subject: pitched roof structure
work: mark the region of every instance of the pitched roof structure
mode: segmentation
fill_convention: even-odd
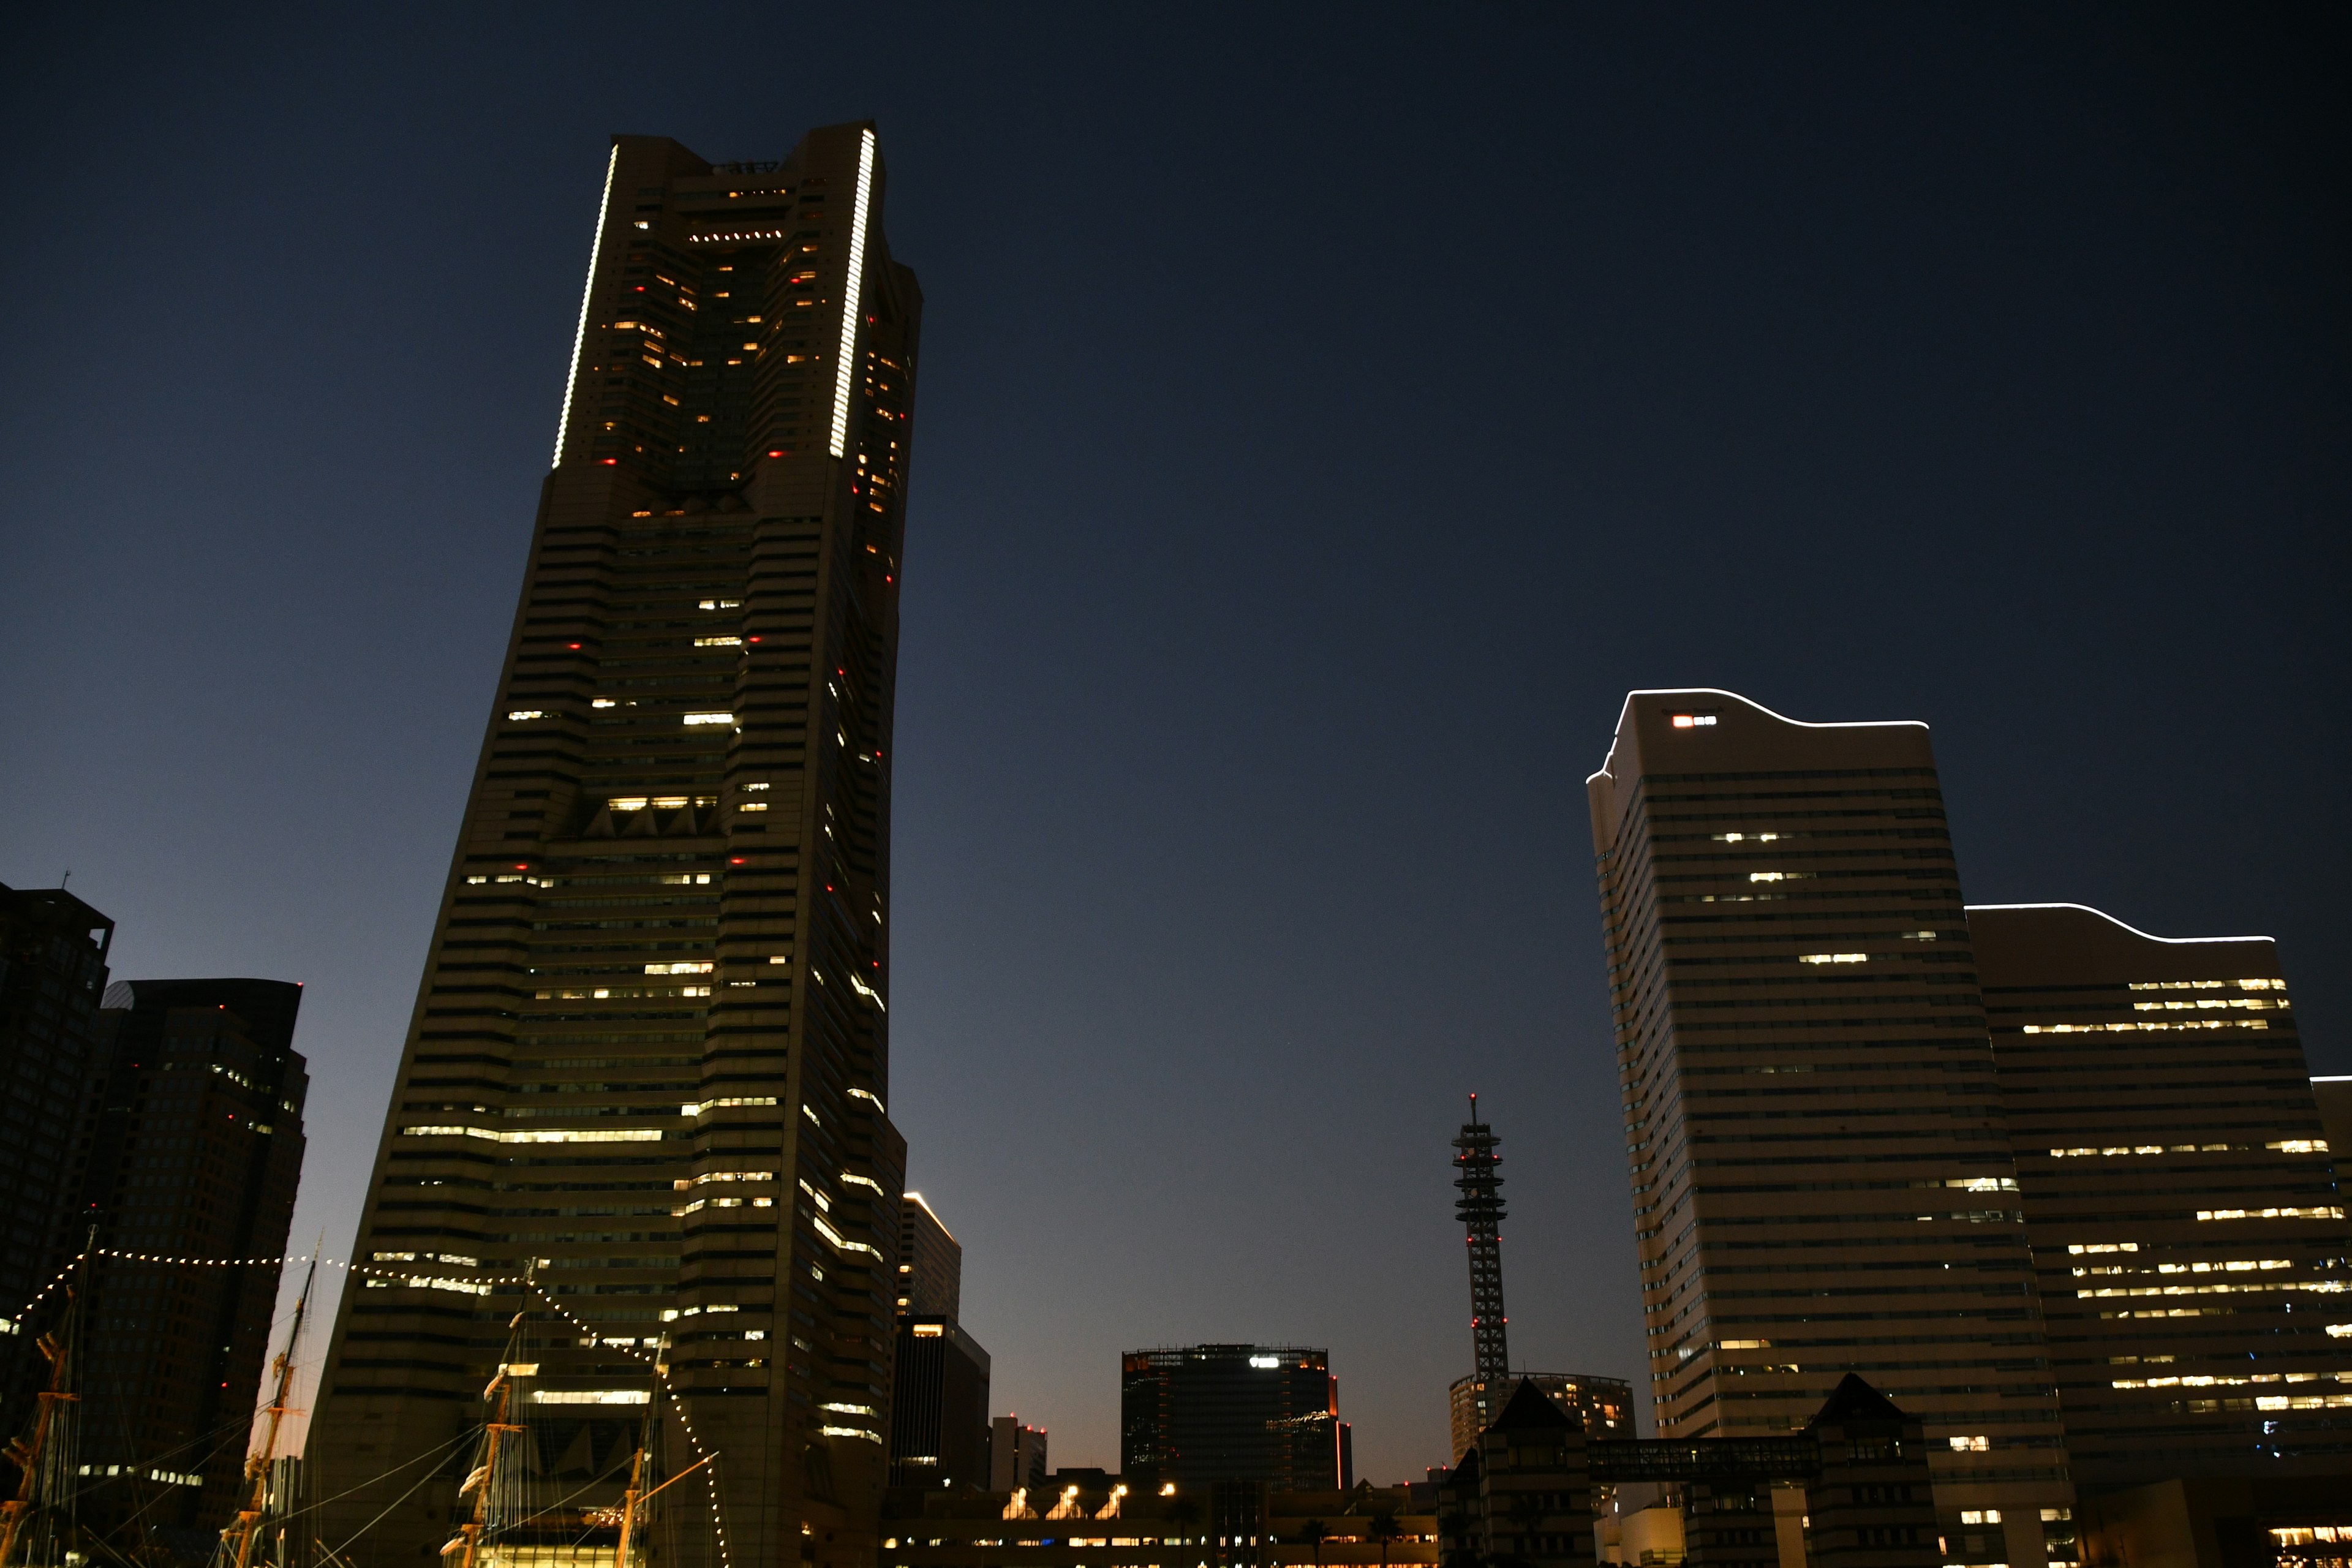
[[[1581,1424],[1543,1393],[1532,1380],[1522,1379],[1503,1410],[1491,1425],[1491,1428],[1507,1431],[1526,1429],[1578,1427]]]
[[[1857,1421],[1904,1423],[1911,1418],[1861,1376],[1849,1373],[1843,1377],[1809,1426],[1841,1425]]]

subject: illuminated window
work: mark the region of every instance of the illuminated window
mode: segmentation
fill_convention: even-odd
[[[1952,1436],[1947,1439],[1952,1451],[1966,1452],[1984,1452],[1990,1450],[1990,1439],[1987,1435]],[[1964,1513],[1963,1520],[1969,1522],[1983,1522]]]
[[[1841,964],[1867,963],[1868,957],[1867,953],[1821,953],[1799,955],[1798,962],[1809,964]]]
[[[1670,720],[1674,728],[1685,729],[1715,726],[1717,722],[1717,715],[1711,712],[1696,713],[1675,713]]]
[[[692,712],[683,715],[683,722],[688,726],[709,725],[731,725],[735,720],[731,712]]]
[[[508,711],[507,719],[511,721],[520,721],[541,719],[549,716],[547,710],[519,710]]]

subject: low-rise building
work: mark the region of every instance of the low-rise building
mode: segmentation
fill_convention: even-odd
[[[887,1495],[882,1523],[880,1568],[1435,1568],[1440,1553],[1433,1488],[1359,1486],[1351,1490],[1277,1491],[1254,1482],[1202,1488],[1131,1486],[1122,1478],[1065,1470],[1044,1489],[956,1493],[896,1488]]]
[[[1457,1462],[1475,1442],[1479,1433],[1498,1415],[1521,1382],[1531,1383],[1557,1405],[1578,1418],[1589,1436],[1634,1436],[1635,1431],[1630,1381],[1600,1375],[1528,1373],[1494,1384],[1474,1374],[1456,1379],[1449,1387],[1449,1410],[1453,1458]]]

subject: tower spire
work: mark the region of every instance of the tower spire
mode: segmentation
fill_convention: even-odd
[[[1506,1213],[1500,1195],[1498,1139],[1478,1117],[1475,1093],[1469,1095],[1470,1115],[1454,1142],[1458,1215],[1465,1226],[1473,1310],[1472,1321],[1476,1377],[1494,1387],[1507,1376],[1507,1325],[1501,1277],[1499,1226]]]

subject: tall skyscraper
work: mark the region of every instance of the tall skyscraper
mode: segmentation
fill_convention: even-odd
[[[85,1104],[103,1068],[99,1020],[114,921],[61,889],[13,889],[0,883],[0,1127],[6,1129],[0,1140],[0,1313],[13,1312],[35,1294],[61,1260],[79,1248],[74,1169]],[[16,1431],[19,1373],[39,1372],[28,1386],[38,1386],[47,1367],[10,1367],[5,1432]],[[13,1320],[1,1332],[23,1341]]]
[[[1651,1359],[1661,1436],[1753,1436],[1801,1430],[1847,1372],[1860,1373],[1923,1422],[1934,1453],[1937,1508],[1957,1535],[1962,1514],[2000,1513],[2009,1563],[2044,1562],[2042,1511],[2069,1509],[2073,1495],[2021,1205],[1934,757],[1923,723],[1798,723],[1722,690],[1687,689],[1631,693],[1607,761],[1589,782]]]
[[[354,1528],[400,1499],[415,1472],[384,1473],[478,1423],[512,1313],[547,1314],[512,1279],[528,1270],[591,1331],[554,1324],[517,1398],[538,1456],[599,1455],[683,1411],[713,1464],[730,1563],[867,1563],[885,1468],[903,1145],[887,1118],[891,728],[902,532],[921,295],[883,239],[884,164],[870,124],[814,130],[782,161],[714,163],[664,138],[617,137],[608,163],[552,471],[543,483],[526,577],[361,1225],[357,1258],[385,1271],[344,1295],[311,1447],[335,1528]],[[457,1476],[430,1480],[350,1549],[360,1568],[430,1557],[449,1538]],[[617,1500],[625,1464],[573,1504]],[[697,1562],[719,1560],[716,1534],[682,1538]],[[653,1392],[657,1358],[676,1399]]]
[[[114,1256],[92,1271],[90,1311],[80,1342],[80,1460],[89,1479],[78,1505],[82,1522],[152,1536],[184,1553],[204,1555],[241,1501],[246,1430],[266,1364],[280,1271],[276,1266],[191,1268],[162,1258],[268,1258],[285,1254],[304,1153],[305,1060],[291,1046],[303,989],[288,982],[237,978],[118,982],[105,993],[110,1058],[92,1111],[81,1183],[81,1211]]]
[[[2268,938],[2158,939],[2078,904],[1974,907],[1969,912],[2075,1477],[2088,1489],[2204,1475],[2352,1474],[2352,1237],[2274,942]]]
[[[1121,1468],[1139,1487],[1172,1481],[1189,1489],[1223,1480],[1262,1483],[1281,1490],[1329,1490],[1339,1486],[1338,1393],[1325,1350],[1247,1344],[1203,1344],[1126,1352],[1122,1357]]]
[[[960,1317],[961,1247],[918,1192],[902,1194],[900,1212],[898,1309],[903,1313],[940,1315],[951,1320]]]

